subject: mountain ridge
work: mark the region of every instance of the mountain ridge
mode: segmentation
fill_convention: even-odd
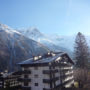
[[[25,60],[34,56],[40,55],[40,54],[42,55],[48,52],[49,50],[49,49],[40,43],[37,42],[31,39],[30,39],[23,35],[19,32],[11,28],[6,25],[2,24],[0,24],[0,70],[2,70],[9,69],[7,70],[12,71],[17,69],[16,63],[20,62],[21,61]]]
[[[28,30],[29,32],[29,33],[23,33],[23,29],[22,32],[22,34],[28,37],[29,38],[30,38],[36,41],[41,43],[47,47],[52,51],[62,51],[68,53],[71,58],[73,59],[74,58],[74,54],[73,51],[74,53],[74,49],[76,34],[72,35],[65,36],[64,34],[64,36],[62,35],[55,34],[51,35],[48,35],[41,32],[36,28],[34,26],[35,29],[32,28],[32,30],[29,30],[30,28]],[[89,46],[90,46],[90,42],[89,44],[90,40],[90,36],[86,36],[86,39]],[[28,29],[24,29],[24,32],[27,32],[27,30]],[[35,34],[30,33],[30,32],[33,32]]]

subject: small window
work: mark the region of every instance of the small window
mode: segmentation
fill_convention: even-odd
[[[28,67],[24,67],[24,70],[28,70]]]
[[[28,86],[28,82],[24,82],[24,86]]]
[[[35,78],[39,78],[38,77],[37,73],[36,75],[34,75]]]
[[[35,86],[38,86],[38,83],[35,83]]]
[[[38,67],[34,67],[35,70],[38,70]]]
[[[28,75],[24,75],[24,78],[28,78]]]

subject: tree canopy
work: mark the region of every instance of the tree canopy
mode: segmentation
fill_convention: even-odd
[[[85,36],[83,34],[79,32],[76,37],[75,42],[74,52],[75,56],[76,63],[76,67],[83,68],[87,68],[88,67],[88,63],[90,56],[89,52],[89,48],[86,41]]]

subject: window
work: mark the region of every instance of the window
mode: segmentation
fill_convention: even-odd
[[[28,86],[28,82],[24,82],[24,86]]]
[[[24,70],[28,70],[28,67],[24,67]]]
[[[24,75],[24,78],[28,78],[28,75]]]
[[[35,86],[38,86],[38,83],[35,83]]]
[[[38,70],[38,67],[34,67],[35,70]]]
[[[39,78],[38,77],[37,73],[36,75],[34,75],[35,78]]]

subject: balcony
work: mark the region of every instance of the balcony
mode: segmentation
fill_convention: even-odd
[[[65,73],[70,72],[73,70],[71,69],[64,69],[60,71],[62,72],[60,73]]]
[[[53,73],[57,73],[59,71],[56,69],[52,69],[54,70],[43,70],[43,74],[48,74]]]
[[[54,82],[60,79],[58,78],[60,77],[54,77],[56,78],[48,79],[43,79],[43,83],[47,83]]]
[[[20,73],[24,74],[31,74],[31,71],[27,70],[25,70]]]
[[[68,76],[65,75],[61,75],[60,77],[62,80],[66,78]]]
[[[61,67],[61,70],[72,70],[74,68],[70,67]]]
[[[27,86],[22,86],[22,90],[31,90],[31,87]]]
[[[64,74],[67,75],[72,74],[73,76],[73,71],[71,71]]]
[[[70,78],[71,80],[72,74],[68,75],[61,76],[61,80],[64,82],[69,80]]]
[[[43,88],[43,90],[53,90],[51,89]]]
[[[73,74],[74,73],[64,74],[63,73],[59,76],[62,78],[65,78],[69,76],[72,76]]]
[[[66,63],[60,63],[60,66],[63,67],[71,67],[73,65]]]
[[[31,79],[27,78],[19,78],[18,81],[23,82],[31,82]]]
[[[66,81],[65,80],[63,84],[65,85],[73,81],[74,79],[75,78],[70,78],[70,79]]]

